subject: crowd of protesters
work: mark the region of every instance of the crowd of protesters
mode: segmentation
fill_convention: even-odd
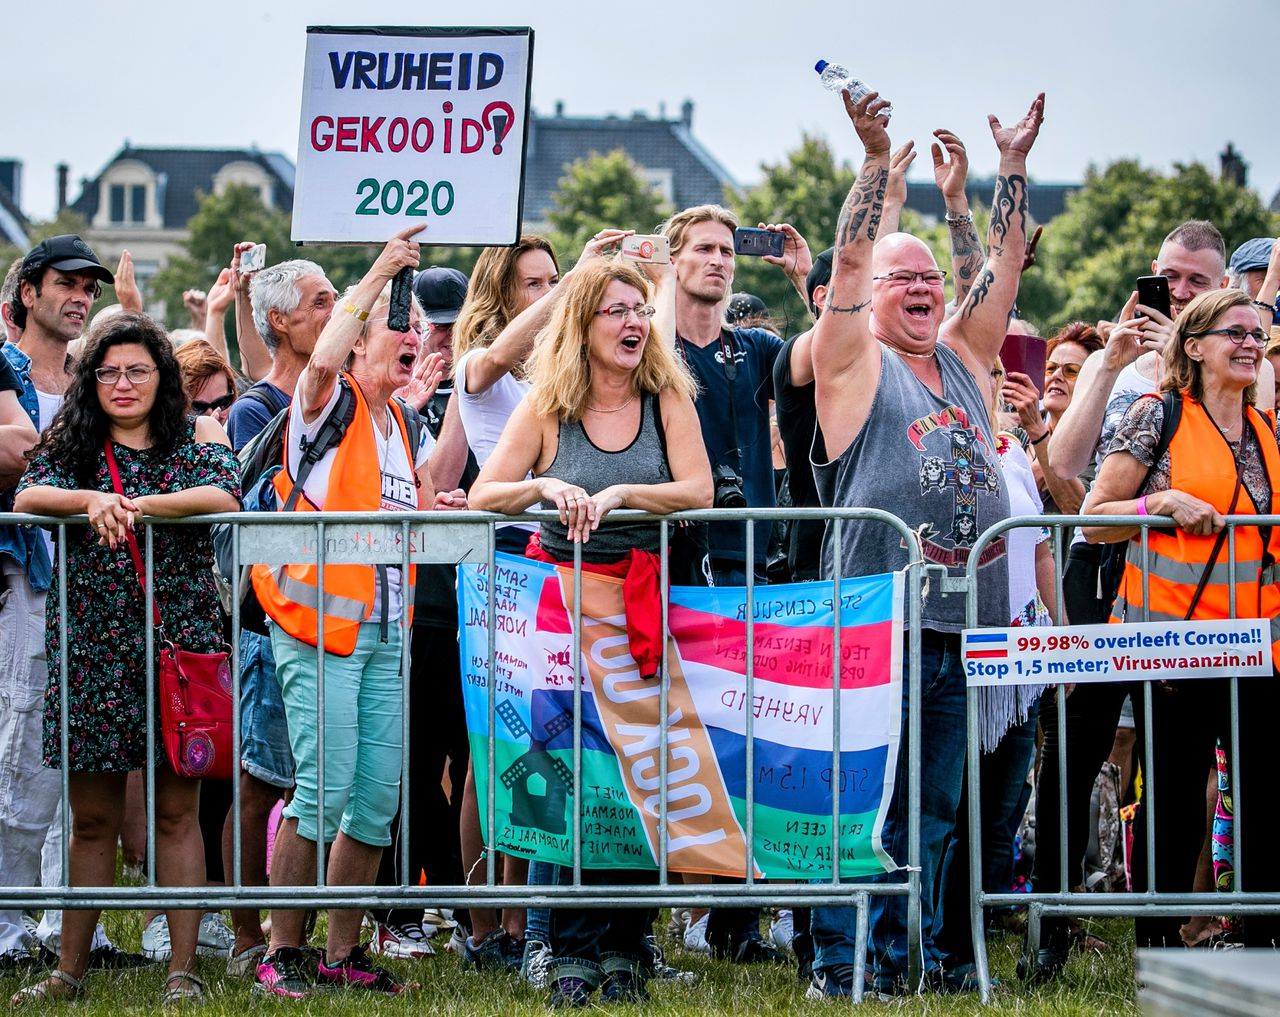
[[[617,224],[594,235],[562,279],[556,250],[540,236],[482,253],[470,277],[439,266],[417,272],[405,332],[391,325],[393,278],[422,261],[420,226],[395,235],[356,284],[340,295],[317,264],[300,258],[242,272],[243,242],[208,293],[185,294],[192,328],[168,333],[146,314],[127,252],[113,274],[78,236],[46,239],[13,265],[0,292],[0,510],[78,518],[68,529],[0,525],[0,724],[0,884],[109,886],[139,810],[129,774],[150,772],[157,885],[225,883],[237,854],[243,886],[313,885],[319,842],[328,845],[327,885],[476,884],[485,849],[463,710],[453,567],[256,565],[244,573],[262,613],[240,628],[240,816],[230,814],[228,782],[181,778],[149,740],[145,579],[134,571],[142,519],[275,507],[287,512],[554,511],[555,522],[500,524],[497,549],[547,562],[570,562],[657,591],[657,528],[609,519],[616,509],[872,507],[890,512],[919,534],[925,558],[959,578],[980,535],[1005,518],[1061,513],[1099,518],[1055,538],[1046,527],[1019,527],[992,542],[979,570],[979,626],[1266,617],[1280,634],[1279,538],[1269,525],[1235,527],[1233,568],[1225,563],[1226,515],[1270,515],[1280,483],[1271,354],[1280,354],[1280,242],[1246,237],[1231,256],[1212,222],[1173,223],[1150,268],[1169,282],[1169,312],[1130,299],[1112,321],[1063,323],[1046,343],[1043,379],[1000,360],[1007,336],[1037,334],[1016,312],[1020,278],[1030,260],[1027,164],[1045,116],[1043,95],[1011,127],[989,118],[1000,165],[985,245],[966,201],[967,149],[955,133],[939,129],[930,150],[951,243],[952,292],[928,245],[897,228],[914,144],[891,150],[886,102],[873,93],[844,106],[866,158],[820,254],[788,223],[759,224],[784,238],[775,264],[804,299],[813,323],[784,339],[759,298],[733,292],[735,215],[718,205],[682,209],[663,224],[671,261],[638,269],[616,257],[621,241],[651,224]],[[907,896],[872,896],[866,990],[881,997],[976,990],[965,793],[967,710],[978,711],[984,892],[1005,892],[1014,882],[1015,844],[1035,788],[1035,890],[1076,889],[1090,834],[1090,795],[1100,766],[1149,711],[1155,752],[1159,892],[1202,890],[1221,752],[1233,736],[1227,679],[967,689],[960,648],[966,602],[931,582],[921,604],[920,957],[909,956]],[[692,980],[657,950],[652,909],[332,909],[318,950],[301,909],[219,914],[179,908],[147,915],[140,955],[111,945],[93,910],[0,913],[0,974],[32,974],[14,1005],[82,996],[87,971],[166,962],[165,1004],[204,999],[197,957],[214,957],[265,995],[302,999],[325,987],[398,994],[416,982],[374,958],[421,961],[440,931],[468,969],[517,972],[560,1006],[645,999],[648,979]],[[680,528],[668,565],[674,582],[719,586],[866,575],[907,567],[908,549],[874,526],[803,521],[779,530],[765,521]],[[809,999],[854,992],[854,909],[788,907],[782,886],[772,927],[751,907],[674,913],[679,943],[734,963],[795,961]],[[228,593],[209,526],[156,527],[151,572],[160,626],[189,649],[215,651],[230,633]],[[1280,705],[1274,681],[1240,684],[1240,769],[1225,780],[1249,802],[1249,842],[1265,845],[1277,833],[1265,778],[1265,726]],[[1070,921],[1051,917],[1018,969],[1027,983],[1056,977],[1080,937]],[[531,893],[569,877],[562,867],[502,855],[496,878]],[[881,832],[887,852],[905,860],[914,804],[897,780]],[[1139,918],[1139,945],[1172,945],[1196,938],[1178,918]],[[279,467],[241,489],[242,465],[262,441],[283,434]],[[636,622],[628,632],[642,676],[659,672],[662,634]],[[1248,945],[1280,944],[1280,921],[1251,914],[1237,934]],[[585,884],[652,883],[655,871],[586,869]],[[1280,890],[1276,865],[1252,850],[1247,888]],[[1150,514],[1177,523],[1147,536],[1103,517]],[[70,869],[62,873],[62,766],[69,770]],[[231,367],[222,320],[233,307],[240,372]],[[102,283],[114,283],[120,303],[90,316]],[[1141,886],[1149,863],[1139,838],[1131,868]],[[411,633],[409,689],[401,681],[404,634]],[[401,759],[414,767],[401,817]]]

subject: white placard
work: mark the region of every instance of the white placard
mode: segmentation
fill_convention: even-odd
[[[1269,619],[1237,619],[1231,620],[1139,623],[964,630],[961,646],[968,686],[1167,680],[1189,678],[1268,676],[1273,675]]]
[[[291,238],[301,242],[384,242],[408,225],[427,224],[418,240],[425,244],[510,245],[518,239],[522,214],[521,197],[533,38],[530,28],[355,28],[308,27]]]

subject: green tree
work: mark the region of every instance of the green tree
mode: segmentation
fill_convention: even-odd
[[[1256,193],[1219,179],[1201,164],[1177,165],[1168,176],[1144,167],[1132,160],[1121,160],[1100,170],[1090,166],[1082,189],[1068,198],[1066,211],[1047,225],[1037,258],[1038,266],[1026,274],[1019,302],[1020,310],[1047,329],[1054,329],[1071,320],[1094,321],[1117,314],[1133,290],[1135,277],[1147,274],[1165,236],[1174,227],[1189,219],[1208,219],[1223,232],[1228,254],[1243,241],[1253,236],[1275,236],[1280,226],[1280,218],[1268,212]]]
[[[788,222],[800,232],[816,255],[833,243],[840,210],[857,174],[847,162],[837,163],[830,147],[824,139],[805,134],[798,148],[788,153],[782,162],[762,165],[763,181],[742,194],[728,196],[743,226],[753,227],[760,223]],[[755,258],[738,258],[736,267],[734,291],[753,293],[761,298],[787,332],[800,331],[808,320],[806,307],[780,269]]]
[[[593,234],[604,228],[634,229],[641,233],[652,232],[671,210],[643,177],[639,168],[621,148],[603,155],[594,153],[569,165],[554,194],[548,216],[552,229],[549,239],[561,258],[576,257]],[[563,271],[571,266],[566,263],[561,266]]]

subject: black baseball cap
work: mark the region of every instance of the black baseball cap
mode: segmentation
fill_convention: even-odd
[[[423,309],[423,318],[431,324],[450,324],[456,321],[467,294],[469,277],[457,269],[445,267],[430,267],[416,274],[413,285],[414,293]]]
[[[77,235],[68,234],[51,237],[36,245],[23,259],[21,271],[24,275],[31,269],[50,267],[66,272],[88,271],[103,283],[114,284],[114,276],[101,263],[91,248]]]
[[[726,317],[730,323],[736,324],[746,319],[759,316],[764,316],[768,314],[768,307],[760,297],[748,293],[740,293],[732,296],[727,308]]]
[[[825,250],[815,257],[811,268],[806,277],[806,291],[811,307],[814,302],[814,292],[818,286],[829,285],[832,273],[832,264],[834,253],[834,247]]]

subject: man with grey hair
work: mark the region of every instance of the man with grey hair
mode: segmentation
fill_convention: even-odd
[[[10,266],[0,286],[0,316],[3,326],[0,341],[17,342],[20,337],[22,330],[13,319],[12,314],[11,302],[17,294],[19,273],[23,258],[16,258]]]
[[[1278,337],[1277,329],[1280,325],[1280,312],[1277,308],[1277,295],[1280,290],[1280,247],[1271,237],[1256,237],[1242,243],[1232,255],[1228,267],[1229,285],[1246,293],[1253,302],[1264,328],[1271,330],[1273,341]]]
[[[264,429],[275,415],[290,405],[299,376],[309,360],[318,337],[333,314],[337,293],[319,265],[307,260],[289,260],[253,273],[248,284],[251,317],[240,315],[241,333],[254,328],[272,357],[272,370],[233,404],[226,426],[234,449],[238,452]],[[293,762],[281,693],[275,675],[275,663],[269,638],[242,628],[240,645],[241,675],[241,871],[244,885],[267,885],[265,845],[269,815],[276,802],[293,787]],[[234,909],[231,914],[236,938],[228,964],[228,974],[252,977],[266,948],[257,909]],[[228,814],[223,834],[224,871],[232,872],[234,840],[233,814]]]

